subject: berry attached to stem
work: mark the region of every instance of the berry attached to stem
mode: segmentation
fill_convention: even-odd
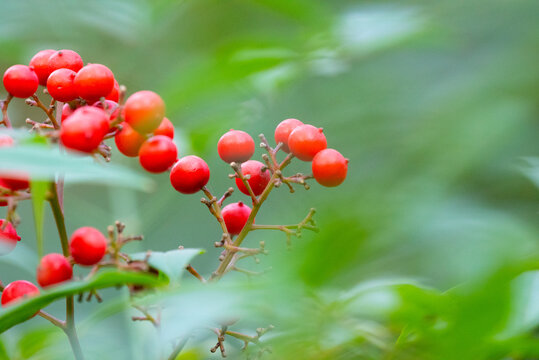
[[[158,135],[149,139],[143,143],[139,151],[139,160],[142,167],[149,172],[154,173],[160,173],[165,171],[171,167],[177,160],[177,149],[175,144],[168,136]]]
[[[251,208],[242,202],[238,202],[236,203],[232,203],[226,206],[222,210],[222,216],[227,228],[228,232],[232,235],[238,235],[246,224],[249,217],[251,213]]]
[[[193,194],[200,190],[208,183],[210,175],[210,171],[208,166],[204,160],[196,156],[190,155],[192,156],[186,156],[177,161],[173,167],[170,174],[170,180],[173,187],[179,192],[185,194]]]
[[[70,280],[73,274],[72,268],[67,258],[60,254],[52,253],[43,257],[40,262],[37,269],[37,281],[40,286],[44,288]]]
[[[107,240],[103,234],[98,230],[92,227],[83,227],[76,230],[72,235],[70,239],[70,253],[75,263],[85,266],[95,265],[104,257],[107,247]]]
[[[247,161],[253,156],[255,149],[255,143],[251,136],[244,131],[232,129],[226,133],[219,139],[217,147],[220,158],[227,163],[235,162],[240,163]]]

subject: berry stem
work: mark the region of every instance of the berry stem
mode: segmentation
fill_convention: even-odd
[[[68,240],[63,211],[58,194],[57,183],[51,183],[51,195],[49,199],[50,204],[55,220],[62,247],[63,255],[66,257],[70,257]],[[76,331],[74,316],[74,299],[72,295],[66,297],[66,324],[64,331],[68,338],[76,360],[82,360],[84,359]],[[60,184],[63,189],[63,183],[59,183]]]
[[[58,123],[54,114],[55,107],[51,102],[51,106],[48,108],[41,102],[38,96],[34,94],[32,97],[35,101],[35,105],[42,109],[46,114],[52,123],[54,127],[54,129],[60,129],[60,127]]]
[[[194,276],[203,283],[206,283],[206,279],[201,275],[189,264],[190,265],[186,266],[186,270]]]
[[[233,161],[230,165],[237,175],[237,177],[241,180],[248,192],[252,200],[253,205],[255,205],[259,202],[251,187],[249,183],[243,174],[241,169],[241,165]]]
[[[38,315],[47,320],[56,326],[60,328],[65,331],[66,326],[66,322],[61,320],[46,312],[42,310],[41,309],[38,313]]]
[[[8,106],[13,97],[11,94],[8,94],[5,100],[1,101],[0,100],[2,115],[2,123],[8,128],[12,128],[12,126],[7,112],[8,108]]]

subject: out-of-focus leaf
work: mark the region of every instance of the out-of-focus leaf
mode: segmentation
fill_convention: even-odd
[[[132,284],[154,286],[162,285],[164,283],[156,277],[152,275],[144,273],[129,272],[114,270],[109,270],[98,274],[89,280],[85,281],[75,281],[44,291],[40,295],[28,299],[10,307],[0,310],[0,334],[17,324],[27,320],[38,311],[56,300],[70,295],[74,295],[92,289],[97,289],[126,284]]]
[[[136,189],[147,190],[151,189],[152,181],[128,169],[117,165],[105,164],[98,164],[90,156],[82,156],[69,152],[67,153],[61,152],[57,149],[26,145],[21,145],[13,147],[0,148],[0,170],[6,170],[23,172],[27,174],[32,178],[40,180],[54,180],[57,174],[64,174],[66,183],[75,182],[89,182],[131,187]]]
[[[43,233],[44,211],[44,204],[47,190],[51,183],[47,181],[37,181],[31,181],[30,188],[31,188],[33,209],[34,213],[34,220],[36,236],[38,257],[41,258],[43,255]]]
[[[10,360],[10,358],[7,352],[7,350],[3,342],[2,338],[0,338],[0,360]]]
[[[27,332],[20,338],[17,344],[17,349],[20,355],[23,359],[27,359],[39,353],[43,348],[47,347],[50,343],[54,341],[59,337],[65,336],[65,335],[60,328],[53,326],[49,326],[47,327],[34,329]]]
[[[165,252],[150,252],[148,259],[148,263],[154,268],[158,270],[163,274],[173,283],[178,283],[185,270],[185,268],[194,257],[205,252],[203,249],[177,249]],[[142,260],[147,257],[147,253],[139,253],[131,255],[132,260]]]
[[[522,171],[538,188],[539,186],[539,158],[533,157],[529,157],[525,159],[527,163],[528,166],[522,167]]]

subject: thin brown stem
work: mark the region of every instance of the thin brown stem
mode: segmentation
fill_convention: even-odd
[[[32,97],[35,101],[35,105],[42,109],[50,120],[54,127],[54,129],[60,129],[60,125],[58,123],[54,114],[55,106],[53,105],[47,108],[40,100],[38,96],[34,94]]]
[[[241,168],[241,165],[233,161],[230,165],[235,172],[237,177],[241,180],[248,192],[252,200],[253,205],[255,205],[259,202],[251,187],[249,183],[247,178],[243,175]]]
[[[50,314],[42,310],[41,309],[38,313],[38,315],[47,320],[56,326],[60,328],[65,331],[66,326],[66,322],[57,318]]]
[[[10,102],[13,98],[12,94],[8,94],[5,100],[4,100],[0,102],[1,106],[2,116],[2,123],[8,128],[12,128],[12,125],[9,118],[8,113],[8,107]]]
[[[206,279],[201,275],[189,264],[186,268],[186,270],[194,276],[203,283],[207,282],[206,281]]]

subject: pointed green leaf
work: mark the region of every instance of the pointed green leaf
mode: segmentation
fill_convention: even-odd
[[[109,270],[99,273],[89,280],[75,281],[64,284],[42,292],[40,295],[28,299],[7,308],[0,310],[0,333],[1,333],[16,325],[29,319],[34,314],[54,301],[67,296],[73,295],[93,289],[97,289],[126,284],[132,284],[152,286],[157,286],[165,284],[155,276],[146,273],[130,272],[115,270]]]
[[[201,249],[178,249],[165,252],[151,252],[148,259],[148,263],[154,268],[167,277],[170,282],[178,283],[185,268],[194,257],[205,252]],[[130,256],[134,260],[142,260],[146,258],[147,253],[137,253]]]

